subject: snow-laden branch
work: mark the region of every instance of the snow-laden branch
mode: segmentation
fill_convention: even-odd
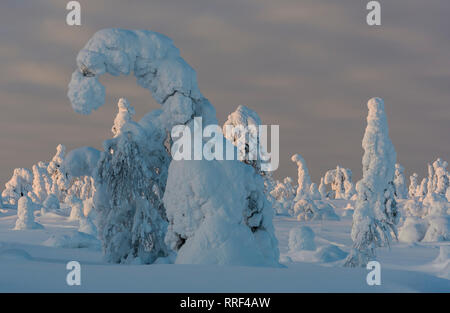
[[[89,114],[103,105],[105,100],[105,89],[98,79],[101,75],[108,73],[114,76],[134,74],[139,85],[149,90],[155,100],[163,106],[163,111],[168,111],[171,117],[176,117],[174,122],[184,123],[190,120],[193,115],[206,117],[204,113],[215,120],[215,111],[208,101],[203,97],[198,88],[196,74],[194,70],[180,57],[179,51],[173,44],[172,40],[161,34],[145,30],[103,29],[97,32],[77,55],[77,69],[73,72],[71,81],[69,85],[68,96],[75,111],[81,114]]]

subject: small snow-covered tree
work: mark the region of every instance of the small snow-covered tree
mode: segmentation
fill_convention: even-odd
[[[337,168],[326,172],[324,182],[326,184],[331,184],[331,188],[335,199],[349,199],[353,196],[355,192],[354,187],[352,180],[352,174],[350,169],[343,168],[337,165]]]
[[[448,163],[439,158],[439,159],[434,162],[433,166],[435,170],[435,182],[436,180],[434,192],[442,196],[445,196],[446,192],[450,185],[449,180],[449,174],[447,170]]]
[[[225,138],[226,138],[238,148],[238,158],[247,164],[251,165],[259,173],[261,170],[260,159],[258,155],[259,143],[260,143],[259,138],[258,128],[261,124],[261,120],[256,112],[245,106],[239,105],[237,109],[229,115],[223,126],[223,133]]]
[[[368,101],[368,109],[367,126],[362,144],[364,150],[363,163],[363,177],[357,184],[357,195],[351,235],[353,240],[353,248],[346,260],[345,265],[351,267],[364,266],[375,257],[375,248],[388,244],[391,240],[391,231],[397,236],[396,224],[398,223],[399,216],[394,195],[394,186],[393,182],[395,173],[396,153],[388,133],[388,127],[383,100],[379,98],[373,98]]]
[[[417,173],[413,173],[412,177],[411,175],[410,178],[409,193],[409,197],[412,198],[416,197],[418,194],[418,177]]]
[[[114,136],[115,137],[119,135],[122,128],[125,124],[133,121],[133,116],[135,115],[135,111],[134,109],[125,98],[120,98],[118,103],[118,107],[119,111],[114,120],[114,124],[112,128],[112,132]]]
[[[417,193],[416,191],[416,196],[423,199],[428,193],[427,187],[428,185],[428,178],[423,178],[420,184]]]
[[[326,186],[324,182],[324,178],[322,177],[320,181],[320,183],[319,188],[318,188],[321,195],[322,199],[326,199],[328,195],[327,192]]]
[[[99,166],[96,181],[99,187],[100,194],[96,194],[95,203],[99,216],[100,237],[102,241],[106,260],[116,263],[124,263],[133,262],[136,258],[142,263],[153,263],[157,258],[166,256],[168,252],[164,243],[166,223],[161,208],[162,204],[158,194],[154,192],[157,174],[154,161],[149,155],[148,144],[151,140],[145,130],[137,123],[131,120],[121,121],[116,117],[115,137],[104,142],[104,151],[99,162]],[[119,115],[124,116],[121,111],[120,105],[127,102],[121,99],[119,107]]]
[[[66,199],[66,203],[68,204],[71,209],[70,213],[69,220],[73,221],[77,221],[84,217],[83,210],[83,202],[79,198],[74,195],[68,195]]]
[[[298,154],[292,156],[291,160],[297,164],[298,170],[298,184],[295,198],[293,202],[289,211],[290,214],[297,217],[297,219],[306,221],[311,220],[320,219],[321,215],[319,209],[315,204],[312,198],[311,191],[311,181],[306,163],[302,156]]]
[[[35,205],[27,196],[22,196],[18,201],[18,207],[17,216],[18,218],[15,225],[15,230],[36,229],[41,229],[44,227],[35,221],[34,217]]]
[[[47,169],[48,165],[43,162],[39,162],[37,165],[33,165],[32,169],[33,175],[33,180],[32,184],[33,192],[35,198],[34,202],[43,203],[48,195],[47,191],[50,189],[51,183],[50,177],[48,176]]]
[[[33,176],[31,172],[27,169],[23,168],[16,168],[13,173],[12,177],[5,185],[5,189],[2,193],[2,197],[4,198],[7,203],[15,205],[19,199],[24,196],[27,196],[30,191],[32,191],[32,186]]]
[[[407,199],[408,195],[408,193],[405,180],[404,172],[404,168],[398,163],[396,163],[395,168],[395,176],[394,181],[395,191],[395,195],[397,199]]]
[[[48,165],[47,170],[52,182],[51,186],[51,190],[47,191],[48,194],[51,193],[56,195],[61,202],[64,202],[69,186],[69,180],[65,172],[62,167],[64,160],[66,150],[65,146],[61,144],[57,146],[57,151],[56,153]]]
[[[271,192],[272,197],[274,197],[277,203],[276,203],[275,207],[277,214],[283,215],[288,214],[288,211],[292,204],[292,202],[295,196],[295,190],[292,185],[292,178],[286,177],[283,182],[277,181],[274,187]]]
[[[317,187],[317,185],[316,183],[312,183],[310,186],[310,192],[312,200],[321,200],[322,198],[322,197]]]

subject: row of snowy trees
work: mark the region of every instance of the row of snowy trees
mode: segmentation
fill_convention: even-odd
[[[396,154],[389,137],[383,101],[377,97],[368,102],[369,112],[364,140],[363,177],[354,187],[350,170],[339,166],[325,173],[319,186],[311,182],[305,160],[297,154],[292,157],[298,168],[298,180],[296,186],[289,177],[282,182],[275,182],[270,173],[261,170],[260,160],[254,158],[252,147],[260,147],[258,133],[225,132],[227,126],[258,126],[262,122],[257,113],[241,105],[226,120],[223,132],[213,139],[232,144],[234,153],[243,156],[238,160],[172,160],[173,125],[185,125],[193,137],[196,130],[211,124],[218,125],[214,108],[198,89],[195,71],[181,58],[177,49],[169,38],[155,32],[106,29],[96,33],[77,55],[77,68],[72,75],[68,93],[73,109],[78,113],[89,114],[104,104],[105,91],[98,78],[105,73],[113,75],[128,75],[133,72],[139,85],[149,90],[162,109],[149,112],[138,122],[133,120],[134,110],[126,99],[119,99],[119,110],[112,128],[113,138],[103,142],[103,152],[87,147],[73,150],[66,156],[64,146],[58,146],[56,154],[48,164],[40,162],[31,171],[17,168],[2,195],[7,203],[18,206],[17,229],[38,227],[31,212],[40,206],[42,214],[64,206],[70,208],[69,219],[80,221],[80,231],[98,234],[107,261],[117,263],[139,263],[168,262],[195,264],[230,264],[278,266],[279,251],[272,220],[275,208],[278,213],[288,213],[302,220],[340,219],[325,199],[356,199],[352,231],[353,249],[345,263],[349,266],[364,265],[375,256],[375,247],[387,245],[397,234],[396,226],[399,218],[396,199],[407,196],[402,166],[396,164]],[[448,192],[448,173],[441,169],[448,166],[439,160],[427,182],[427,194],[440,195]],[[201,117],[202,124],[198,124],[196,117]],[[242,150],[241,141],[247,142]]]

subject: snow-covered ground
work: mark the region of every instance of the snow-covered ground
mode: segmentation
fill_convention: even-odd
[[[147,265],[121,265],[105,263],[97,242],[90,237],[77,233],[78,221],[69,221],[67,217],[52,213],[36,217],[36,221],[44,226],[44,229],[26,230],[13,230],[17,217],[15,208],[6,206],[0,214],[0,292],[450,292],[450,263],[448,257],[438,258],[441,246],[446,246],[443,251],[450,248],[450,242],[409,244],[393,242],[391,249],[377,249],[378,259],[381,264],[381,286],[367,286],[366,277],[369,271],[363,268],[343,268],[343,257],[348,253],[352,243],[350,236],[352,216],[342,217],[340,221],[326,221],[300,222],[290,217],[275,216],[274,223],[281,256],[280,261],[286,267],[278,268],[232,266],[159,264]],[[302,225],[307,225],[314,231],[316,250],[289,253],[289,231]],[[66,281],[66,264],[73,259],[81,263],[81,286],[67,286]],[[341,216],[348,200],[332,200],[332,204],[337,214]]]

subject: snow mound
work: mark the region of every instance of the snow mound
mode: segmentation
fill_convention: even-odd
[[[447,246],[442,246],[440,247],[440,251],[438,257],[433,261],[433,265],[437,268],[439,269],[438,274],[439,277],[445,278],[450,280],[450,245],[445,245]]]
[[[169,225],[165,241],[169,247],[178,252],[176,263],[181,264],[206,264],[264,266],[278,266],[279,251],[272,222],[273,211],[268,202],[264,193],[263,179],[251,166],[239,161],[185,161],[173,161],[170,165],[166,191],[163,198],[166,209]]]
[[[7,250],[0,251],[0,260],[4,261],[5,260],[10,260],[14,261],[19,260],[31,260],[33,259],[31,255],[27,252],[25,250],[19,249],[5,249]]]
[[[304,250],[315,250],[316,246],[314,240],[315,235],[313,231],[310,227],[306,226],[302,226],[298,228],[292,228],[289,233],[289,252],[296,252]]]
[[[340,249],[338,246],[334,245],[328,245],[318,248],[315,254],[316,257],[318,262],[328,263],[342,260],[347,257],[348,253]]]
[[[98,250],[100,249],[101,245],[100,241],[95,237],[91,235],[81,232],[75,231],[68,235],[53,235],[42,244],[45,246],[59,248],[69,248],[73,249],[78,248],[89,248],[93,249]]]

